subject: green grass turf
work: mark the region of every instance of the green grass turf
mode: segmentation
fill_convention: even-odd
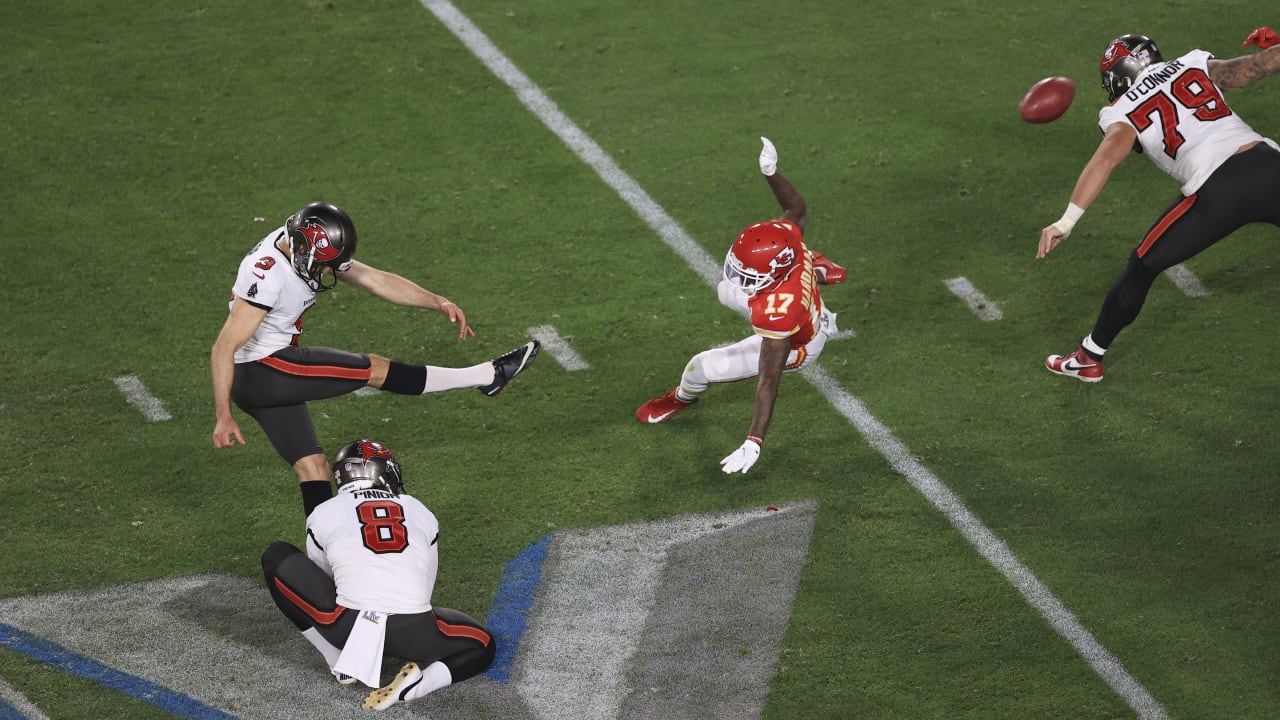
[[[722,387],[668,425],[642,428],[630,418],[637,404],[673,386],[688,355],[747,331],[684,264],[417,2],[152,3],[10,2],[0,13],[0,133],[7,250],[0,439],[11,454],[0,474],[0,597],[213,571],[255,577],[261,550],[275,538],[300,538],[300,506],[292,478],[251,421],[241,416],[249,446],[214,452],[206,360],[240,256],[265,232],[303,203],[323,197],[349,208],[362,233],[361,257],[448,295],[467,311],[478,337],[459,344],[441,318],[384,304],[344,288],[320,299],[303,340],[442,365],[469,365],[514,347],[532,325],[555,324],[592,368],[567,374],[547,357],[498,400],[467,392],[421,398],[347,397],[315,404],[316,425],[326,446],[374,433],[404,458],[410,488],[441,516],[447,539],[438,600],[483,617],[507,560],[550,530],[816,497],[819,516],[767,718],[1127,718],[1134,714],[962,538],[800,378],[787,378],[762,463],[744,479],[721,476],[716,461],[739,443],[750,416],[751,386]],[[1056,217],[1098,137],[1095,57],[1110,36],[1137,29],[1157,37],[1169,57],[1196,46],[1231,57],[1248,31],[1269,21],[1260,2],[1118,8],[1003,1],[871,7],[834,3],[529,2],[505,5],[465,1],[457,6],[717,259],[739,228],[776,211],[753,160],[763,133],[778,144],[782,168],[810,201],[809,243],[850,268],[850,281],[824,295],[856,338],[831,344],[820,362],[1028,565],[1174,717],[1267,718],[1280,704],[1276,464],[1274,229],[1250,228],[1189,263],[1214,296],[1189,300],[1162,278],[1138,323],[1123,333],[1096,388],[1049,376],[1040,361],[1077,343],[1133,243],[1177,188],[1142,157],[1130,158],[1063,248],[1035,262],[1037,231]],[[57,717],[143,717],[137,703],[0,651],[0,676]],[[1055,73],[1075,78],[1079,97],[1064,119],[1042,127],[1019,122],[1015,104],[1032,82]],[[1227,97],[1263,133],[1280,134],[1280,99],[1274,78]],[[111,378],[137,373],[175,418],[150,424],[123,401]],[[963,274],[1003,308],[1004,320],[982,324],[942,284]]]

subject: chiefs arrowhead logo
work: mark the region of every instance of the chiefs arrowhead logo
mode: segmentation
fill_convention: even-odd
[[[796,261],[796,253],[794,249],[790,247],[785,247],[770,260],[769,267],[776,272],[785,268],[791,267]]]

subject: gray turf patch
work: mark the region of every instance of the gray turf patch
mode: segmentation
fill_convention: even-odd
[[[525,639],[520,642],[509,683],[499,683],[481,676],[386,712],[385,717],[448,717],[463,720],[578,720],[760,717],[763,709],[814,522],[816,503],[802,502],[773,511],[761,508],[557,533],[551,541]],[[0,619],[71,651],[248,720],[324,717],[339,720],[372,717],[358,708],[368,688],[339,686],[332,678],[319,655],[277,610],[261,582],[210,574],[93,590],[0,600]],[[389,678],[399,667],[388,662],[383,678]]]
[[[703,720],[760,717],[776,667],[802,565],[810,540],[816,506],[810,502],[783,516],[738,527],[672,549],[658,592],[659,603],[650,615],[630,677],[631,691],[619,717],[625,720],[654,720],[658,718],[696,717]]]

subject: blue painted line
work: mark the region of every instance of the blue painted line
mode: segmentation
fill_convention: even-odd
[[[0,699],[0,720],[29,720],[29,718],[11,705]]]
[[[552,535],[548,534],[507,563],[502,580],[486,622],[486,627],[497,640],[497,648],[494,661],[484,675],[495,681],[503,683],[508,681],[520,641],[527,628],[529,612],[533,604],[534,593],[538,585]]]
[[[234,716],[136,676],[116,670],[103,664],[6,624],[0,623],[0,648],[12,650],[64,672],[84,678],[156,707],[186,720],[239,720]]]

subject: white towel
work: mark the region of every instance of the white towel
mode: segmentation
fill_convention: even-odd
[[[381,687],[381,671],[385,640],[386,625],[391,615],[379,611],[363,610],[359,614],[342,650],[341,655],[333,670],[354,677],[367,686],[373,688]]]

